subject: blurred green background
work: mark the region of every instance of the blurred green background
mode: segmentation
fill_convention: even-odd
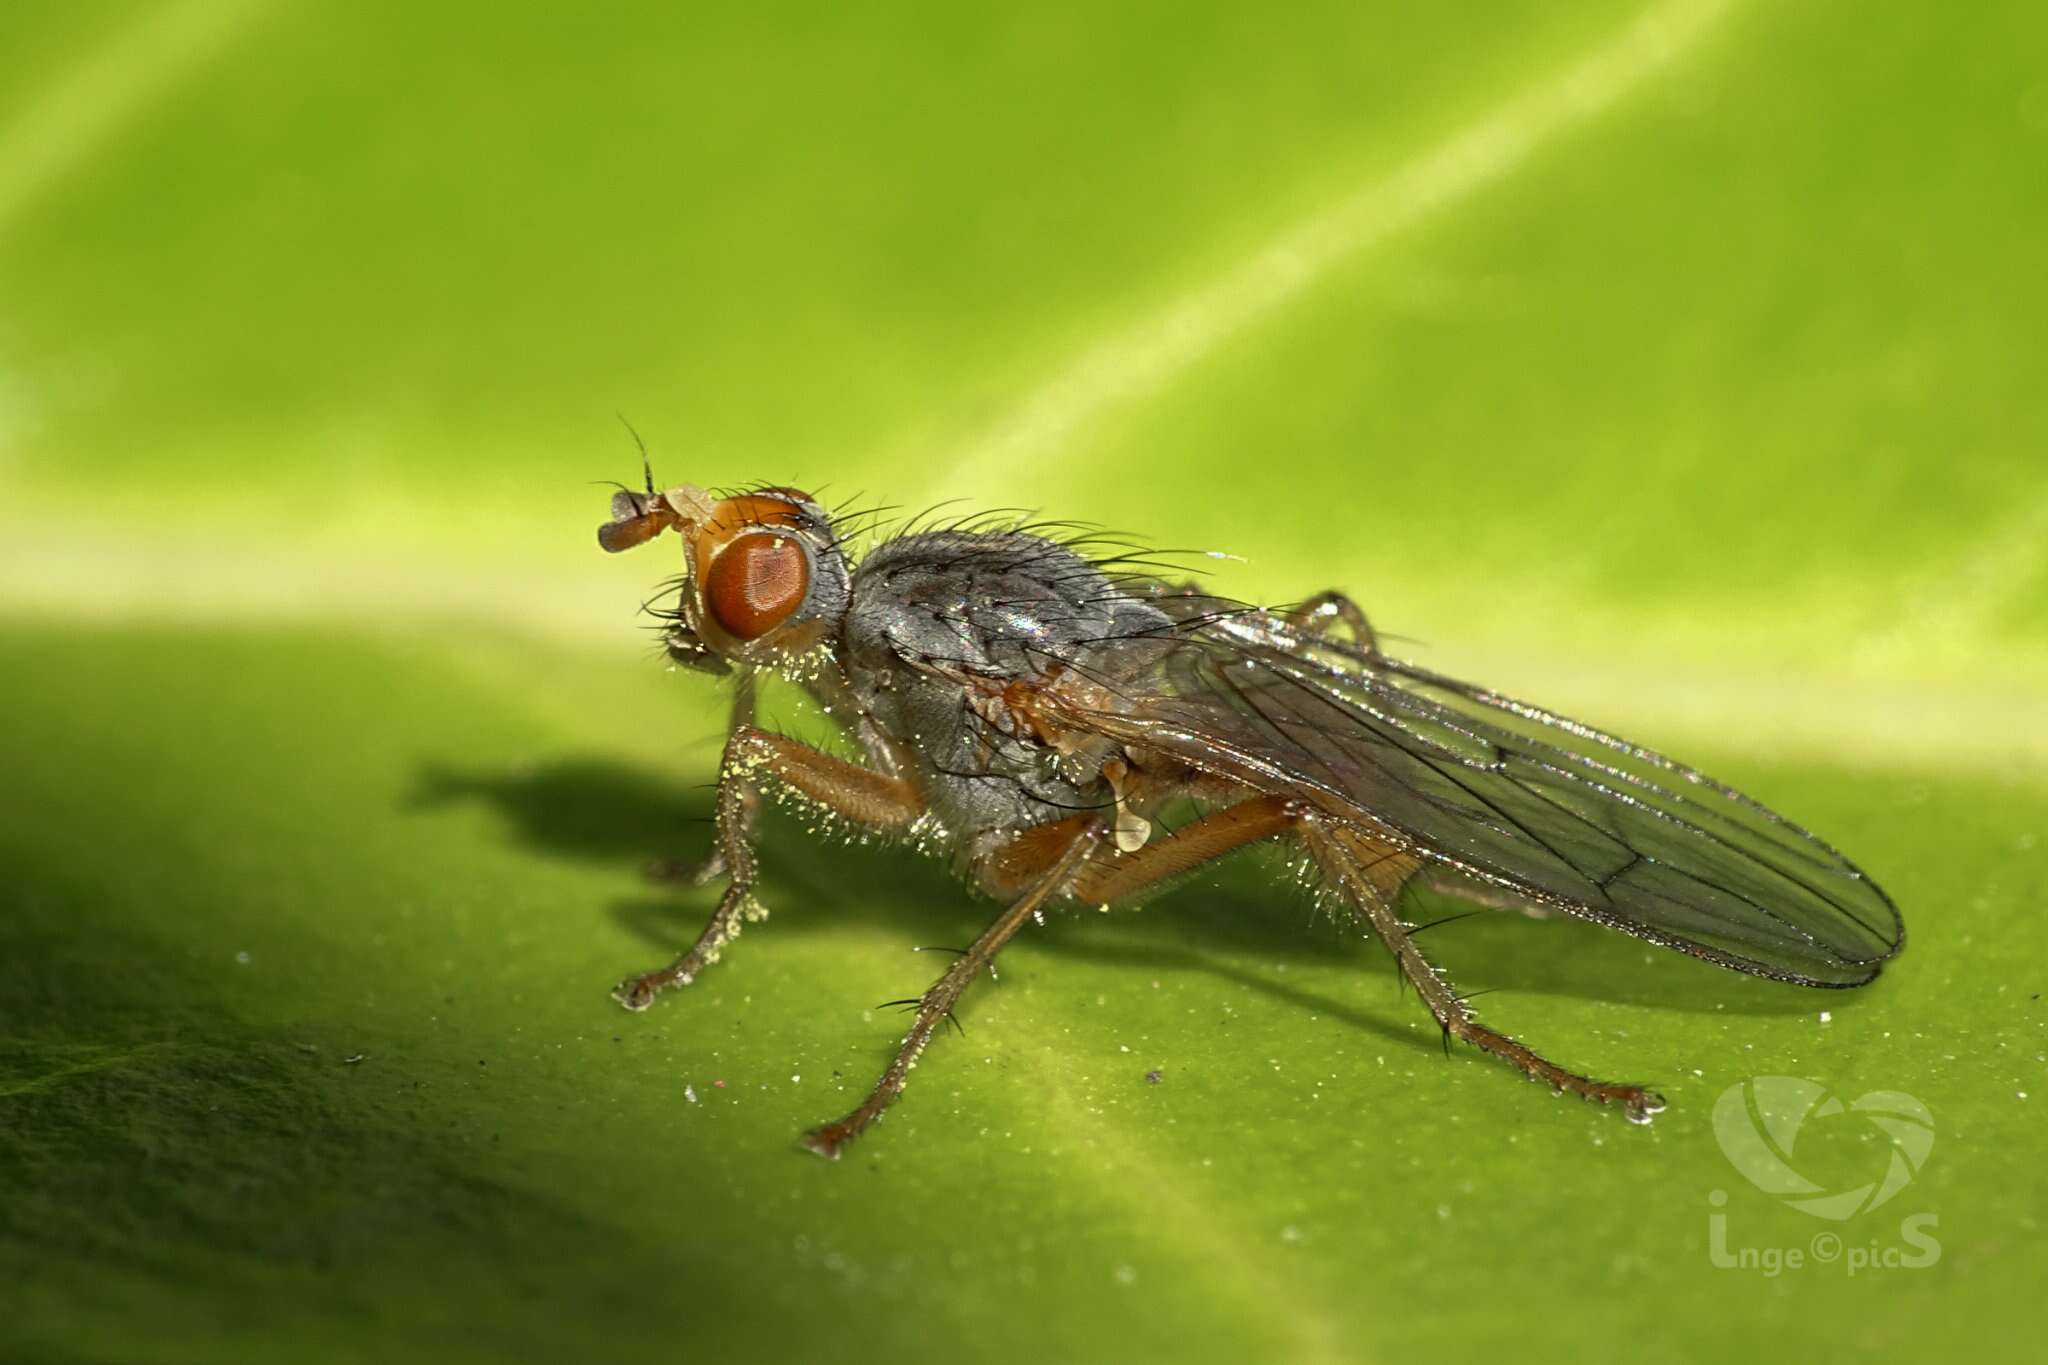
[[[0,11],[0,1353],[17,1360],[756,1358],[1316,1360],[1958,1355],[2008,1346],[2039,1276],[2048,781],[2048,411],[2039,380],[2048,107],[2038,6],[1601,0],[1566,6],[523,6],[26,2]],[[1218,590],[1280,600],[1341,583],[1412,653],[1694,759],[1843,845],[1904,907],[1910,949],[1875,988],[1829,996],[1737,978],[1585,927],[1482,916],[1436,932],[1433,949],[1494,1022],[1574,1066],[1660,1085],[1673,1108],[1641,1131],[1438,1043],[1375,949],[1321,921],[1256,858],[1131,914],[1063,918],[1017,942],[885,1123],[836,1167],[797,1153],[795,1132],[845,1109],[888,1056],[898,1024],[873,1003],[915,993],[990,911],[908,852],[819,847],[787,820],[766,834],[765,923],[694,989],[628,1017],[605,991],[687,940],[709,899],[641,881],[644,861],[700,848],[723,701],[713,682],[664,672],[634,614],[672,552],[599,555],[600,479],[636,477],[622,412],[648,437],[664,481],[790,483],[917,508],[948,497],[1098,520],[1167,546],[1225,550]],[[1880,1211],[1825,1225],[1746,1185],[1717,1148],[1710,1114],[1727,1086],[1772,1073],[1918,1096],[1937,1134],[1919,1178]],[[1936,1214],[1943,1256],[1925,1269],[1716,1269],[1710,1217],[1734,1246],[1891,1245],[1916,1213]],[[1854,1184],[1887,1159],[1882,1135],[1844,1116],[1808,1125],[1798,1159],[1817,1182]]]

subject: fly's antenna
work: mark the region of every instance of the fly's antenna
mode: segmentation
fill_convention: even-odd
[[[645,441],[621,412],[617,416],[634,440],[642,458],[646,493],[651,498],[655,496],[656,490],[651,468],[651,458]]]

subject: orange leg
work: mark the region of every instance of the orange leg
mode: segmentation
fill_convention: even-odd
[[[1394,913],[1393,904],[1400,889],[1421,865],[1415,855],[1389,847],[1351,827],[1306,816],[1297,831],[1326,876],[1381,939],[1445,1032],[1515,1066],[1559,1091],[1568,1091],[1597,1103],[1619,1105],[1630,1122],[1645,1123],[1666,1105],[1657,1093],[1634,1085],[1599,1082],[1557,1065],[1516,1040],[1478,1023],[1448,980],[1415,948],[1410,930]]]
[[[1112,904],[1246,845],[1290,831],[1298,819],[1293,801],[1283,797],[1258,797],[1210,813],[1164,838],[1155,839],[1132,853],[1100,851],[1078,875],[1071,893],[1077,899],[1098,904]],[[992,896],[1012,895],[1032,883],[1085,824],[1097,817],[1084,815],[1030,828],[976,867],[978,884]]]
[[[711,875],[725,874],[728,883],[713,916],[691,948],[671,964],[620,984],[613,997],[628,1010],[645,1010],[662,989],[690,984],[698,972],[717,960],[724,946],[737,936],[743,919],[762,914],[750,894],[756,871],[751,845],[752,814],[758,800],[754,785],[761,778],[775,780],[814,803],[853,822],[878,829],[902,828],[912,823],[924,809],[921,795],[912,781],[883,774],[820,752],[788,737],[740,723],[729,736],[720,769],[716,815],[717,844]]]
[[[1106,905],[1252,842],[1282,834],[1294,836],[1308,849],[1328,881],[1384,944],[1447,1035],[1461,1039],[1551,1085],[1595,1102],[1620,1106],[1631,1121],[1644,1122],[1665,1106],[1660,1096],[1639,1086],[1598,1082],[1557,1065],[1516,1040],[1480,1024],[1446,978],[1424,958],[1393,908],[1404,886],[1425,867],[1417,855],[1325,817],[1304,804],[1277,797],[1260,797],[1221,809],[1133,853],[1098,852],[1074,880],[1072,894],[1083,900]],[[999,891],[1029,878],[1051,848],[1061,847],[1078,818],[1032,829],[989,859],[981,870],[983,884]]]
[[[917,1001],[917,1013],[892,1062],[861,1105],[839,1120],[812,1131],[803,1141],[808,1149],[833,1159],[901,1093],[912,1066],[965,988],[1028,919],[1057,897],[1068,896],[1106,904],[1254,841],[1286,831],[1295,820],[1292,804],[1283,798],[1257,798],[1213,813],[1173,835],[1132,853],[1105,853],[1106,818],[1094,812],[1032,827],[976,864],[977,883],[990,895],[1017,898]]]
[[[1029,890],[1011,904],[920,998],[913,1023],[894,1058],[863,1103],[842,1118],[812,1131],[803,1140],[807,1149],[836,1160],[846,1144],[876,1119],[903,1089],[910,1069],[967,985],[996,955],[1027,919],[1038,913],[1047,901],[1064,892],[1103,838],[1104,824],[1099,817],[1087,817],[1049,861]]]

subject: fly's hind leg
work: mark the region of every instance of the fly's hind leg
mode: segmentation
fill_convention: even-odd
[[[996,955],[1027,919],[1038,913],[1048,901],[1065,892],[1103,838],[1103,821],[1091,817],[1073,829],[1072,836],[1020,897],[1014,901],[917,1001],[916,1015],[895,1056],[864,1101],[850,1113],[805,1135],[804,1144],[809,1150],[836,1160],[846,1145],[878,1117],[903,1089],[910,1069],[965,988]]]
[[[1553,1063],[1518,1041],[1479,1023],[1446,978],[1423,957],[1392,908],[1399,891],[1421,866],[1413,854],[1376,842],[1356,830],[1309,818],[1300,825],[1298,832],[1327,877],[1382,940],[1445,1032],[1513,1065],[1560,1092],[1571,1092],[1594,1102],[1619,1106],[1630,1121],[1644,1124],[1666,1105],[1658,1094],[1639,1086],[1596,1081]]]
[[[1599,1102],[1620,1105],[1632,1121],[1643,1122],[1664,1106],[1660,1097],[1640,1087],[1598,1083],[1551,1063],[1517,1041],[1477,1023],[1464,1003],[1414,946],[1391,907],[1401,888],[1421,867],[1415,856],[1330,824],[1302,803],[1280,796],[1259,796],[1217,809],[1170,835],[1127,853],[1105,843],[1105,823],[1101,815],[1082,815],[1032,828],[977,862],[976,879],[988,893],[1018,897],[918,1000],[914,1021],[888,1068],[862,1103],[847,1115],[806,1135],[804,1146],[834,1160],[902,1092],[909,1071],[967,986],[1032,915],[1061,894],[1106,906],[1248,845],[1288,834],[1300,839],[1348,901],[1370,922],[1446,1031],[1518,1066],[1533,1077]]]
[[[665,988],[686,985],[735,937],[751,907],[755,865],[752,849],[752,817],[759,798],[754,784],[762,779],[779,782],[810,802],[853,823],[881,830],[911,825],[924,808],[915,784],[828,755],[787,737],[742,723],[729,735],[720,768],[715,819],[717,845],[715,875],[722,873],[728,882],[711,919],[690,949],[669,965],[621,983],[613,995],[627,1010],[643,1010]]]
[[[1108,905],[1247,845],[1273,837],[1294,836],[1308,849],[1328,880],[1383,941],[1445,1031],[1517,1066],[1534,1078],[1596,1102],[1619,1105],[1632,1122],[1645,1122],[1665,1105],[1661,1097],[1643,1087],[1597,1082],[1552,1063],[1516,1040],[1478,1023],[1465,1003],[1412,943],[1412,932],[1391,909],[1404,886],[1424,868],[1415,855],[1323,818],[1306,804],[1275,796],[1260,796],[1215,811],[1131,854],[1098,855],[1074,878],[1073,895],[1084,901]],[[1085,817],[1031,829],[979,869],[984,887],[1001,895],[1022,885]]]
[[[1376,635],[1366,615],[1356,602],[1340,591],[1326,590],[1308,599],[1286,612],[1286,618],[1290,624],[1316,635],[1332,635],[1340,626],[1347,630],[1358,645],[1369,653],[1378,653]]]

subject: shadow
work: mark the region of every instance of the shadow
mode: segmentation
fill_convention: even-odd
[[[1864,997],[1862,992],[1803,987],[1737,972],[1583,920],[1561,915],[1538,918],[1511,911],[1487,911],[1428,929],[1416,940],[1436,963],[1454,976],[1463,990],[1504,990],[1709,1013],[1761,1016],[1811,1014],[1844,1007]],[[1442,893],[1420,892],[1406,914],[1412,922],[1423,924],[1465,914],[1472,904]]]
[[[572,759],[507,770],[479,771],[436,761],[423,766],[401,808],[416,813],[464,805],[482,805],[504,821],[515,844],[543,856],[630,867],[643,890],[612,902],[608,911],[616,922],[647,942],[656,955],[672,955],[696,936],[715,901],[715,891],[654,875],[662,864],[691,864],[705,855],[713,843],[713,788],[708,784],[682,784],[614,760]],[[849,889],[886,885],[893,918],[919,943],[962,944],[979,931],[989,914],[943,865],[898,846],[856,847],[812,834],[771,801],[763,806],[759,834],[759,899],[774,911],[818,911],[777,916],[778,932],[830,926]]]
[[[1033,941],[1053,954],[1143,968],[1194,968],[1413,1045],[1405,1020],[1390,1022],[1239,964],[1247,960],[1333,963],[1352,957],[1373,971],[1385,968],[1385,956],[1363,930],[1318,911],[1272,851],[1254,849],[1146,902],[1144,912],[1087,917]],[[1583,921],[1482,910],[1426,930],[1420,944],[1461,990],[1530,993],[1712,1014],[1787,1016],[1850,1008],[1873,993],[1814,990],[1742,975]],[[407,808],[421,810],[474,802],[498,812],[518,843],[543,855],[625,863],[646,872],[661,860],[700,858],[711,839],[711,789],[677,784],[618,762],[577,758],[513,771],[473,772],[436,764],[423,770]],[[911,946],[964,946],[991,917],[989,906],[939,863],[899,846],[860,847],[818,837],[770,802],[760,826],[760,899],[778,913],[777,933],[810,932],[833,924],[850,887],[860,889],[863,906],[880,902]],[[648,968],[682,950],[700,929],[712,905],[712,891],[679,884],[656,889],[613,901],[612,919],[649,944]],[[1403,912],[1415,924],[1457,916],[1474,907],[1442,893],[1421,890]]]
[[[1714,1014],[1757,1016],[1815,1015],[1822,1010],[1842,1010],[1874,997],[1872,991],[1815,990],[1737,973],[1590,923],[1562,917],[1540,919],[1486,908],[1454,921],[1475,907],[1451,897],[1419,892],[1404,909],[1404,918],[1417,925],[1443,920],[1416,940],[1434,964],[1462,991],[1543,995]],[[1284,962],[1352,960],[1366,970],[1392,972],[1387,956],[1367,929],[1338,922],[1291,888],[1276,888],[1274,871],[1248,859],[1226,885],[1176,888],[1140,914],[1083,917],[1079,932],[1037,940],[1050,952],[1143,964],[1197,966],[1228,979],[1252,982],[1285,997],[1286,987],[1210,956],[1195,961],[1189,941],[1219,953]],[[1316,1008],[1342,1014],[1339,1008],[1317,1003]]]
[[[633,860],[645,863],[664,855],[687,857],[709,844],[713,793],[710,787],[681,787],[621,763],[583,759],[498,771],[471,771],[433,760],[423,766],[401,808],[413,813],[466,804],[484,805],[508,823],[515,841],[538,852],[593,861]]]
[[[1418,1034],[1410,1025],[1413,1016],[1393,1013],[1373,1014],[1315,991],[1243,967],[1178,943],[1169,945],[1083,934],[1079,935],[1045,935],[1032,943],[1057,956],[1132,969],[1134,975],[1146,970],[1174,969],[1201,972],[1221,980],[1244,986],[1307,1013],[1331,1019],[1381,1037],[1393,1044],[1428,1051],[1438,1046],[1434,1033]],[[1378,964],[1360,964],[1386,966],[1384,957]]]

